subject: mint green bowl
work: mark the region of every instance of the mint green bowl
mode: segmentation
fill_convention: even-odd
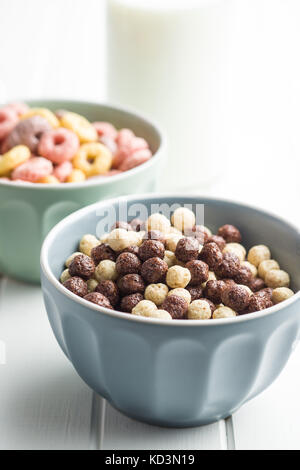
[[[40,279],[39,259],[42,242],[49,231],[63,218],[82,207],[108,198],[137,193],[154,191],[161,167],[161,161],[165,151],[165,142],[161,131],[151,122],[137,114],[123,109],[101,104],[76,101],[45,100],[41,101],[26,101],[31,107],[45,107],[52,110],[65,109],[76,112],[85,116],[91,121],[108,121],[112,123],[118,128],[130,128],[139,136],[147,140],[154,155],[150,160],[140,166],[121,174],[106,178],[101,181],[92,180],[81,183],[54,185],[34,184],[0,181],[0,273],[25,281],[39,283]]]

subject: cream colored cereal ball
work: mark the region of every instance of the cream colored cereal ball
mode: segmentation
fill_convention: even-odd
[[[176,259],[175,254],[171,251],[167,250],[165,251],[164,260],[167,264],[169,268],[175,265],[176,263]]]
[[[99,239],[101,243],[107,243],[107,241],[109,237],[109,233],[105,233],[99,238],[101,239]]]
[[[258,245],[254,246],[249,250],[247,260],[256,267],[258,267],[261,262],[265,260],[267,260],[271,258],[271,254],[269,249],[267,246],[263,245]]]
[[[92,292],[94,292],[96,288],[98,285],[98,281],[95,279],[90,279],[87,281],[87,285],[89,293]]]
[[[146,227],[147,231],[153,230],[157,230],[165,234],[169,232],[170,228],[170,222],[168,218],[163,215],[159,213],[154,213],[148,217],[146,224]]]
[[[63,284],[66,281],[71,278],[71,276],[68,269],[65,269],[62,273],[60,278],[60,282]]]
[[[95,270],[95,277],[97,281],[108,280],[115,280],[118,278],[118,274],[116,268],[116,264],[114,261],[110,260],[102,260],[98,265]]]
[[[165,320],[172,320],[172,316],[166,310],[158,309],[156,310],[152,310],[149,316],[152,318],[155,318]]]
[[[253,291],[247,286],[242,284],[237,284],[237,286],[238,286],[245,289],[249,294],[249,295],[253,295]]]
[[[128,232],[129,240],[131,240],[130,246],[138,246],[138,247],[142,244],[144,240],[143,240],[145,233],[145,231],[136,232],[132,231],[130,231]]]
[[[182,237],[182,232],[175,227],[171,226],[169,232],[170,234],[174,234],[181,235]]]
[[[190,209],[184,207],[180,207],[175,210],[171,218],[172,225],[177,229],[182,232],[184,232],[187,230],[192,229],[196,222],[195,215]]]
[[[141,316],[150,317],[152,312],[155,310],[157,310],[155,303],[149,300],[141,300],[132,310],[132,314],[135,315]]]
[[[189,304],[191,303],[191,296],[190,292],[186,289],[182,288],[176,288],[169,291],[168,296],[173,295],[174,295],[178,296],[182,298]]]
[[[282,270],[274,269],[272,269],[266,273],[265,280],[265,282],[267,286],[272,288],[283,287],[288,287],[290,282],[290,278],[288,273]]]
[[[286,287],[277,287],[279,288],[275,288],[272,293],[272,301],[276,304],[277,304],[285,300],[286,300],[294,295],[294,292],[290,289]]]
[[[258,271],[256,267],[251,263],[248,261],[244,261],[240,264],[243,266],[248,268],[248,270],[249,268],[251,272],[253,276],[253,277],[257,277]]]
[[[76,252],[74,253],[68,257],[68,258],[65,263],[65,266],[68,268],[72,262],[75,257],[79,255],[82,255],[82,252]]]
[[[265,279],[265,277],[268,271],[273,270],[279,270],[280,268],[279,264],[274,260],[265,260],[261,262],[258,267],[258,274],[260,278]]]
[[[145,299],[151,301],[157,305],[157,306],[161,305],[167,296],[169,291],[168,287],[164,284],[163,283],[159,283],[157,284],[152,284],[148,285],[145,291],[144,295]]]
[[[246,257],[246,250],[242,244],[236,243],[232,242],[234,243],[227,243],[223,250],[223,253],[230,253],[234,254],[239,258],[240,262],[244,261]]]
[[[89,256],[91,256],[91,251],[92,249],[100,244],[99,240],[93,235],[89,234],[87,234],[83,236],[80,242],[79,249],[81,252]]]
[[[183,238],[182,234],[177,234],[171,233],[167,235],[166,240],[166,246],[167,250],[174,252],[175,252],[177,245],[178,241]]]
[[[207,282],[206,280],[203,284],[202,282],[201,287],[204,288],[205,288],[208,281],[213,280],[217,280],[217,278],[214,272],[213,271],[209,271],[208,276]]]
[[[228,318],[234,317],[237,316],[236,312],[230,308],[228,307],[223,306],[219,306],[213,313],[213,319]]]
[[[200,300],[195,300],[189,305],[188,310],[188,319],[193,320],[203,320],[210,319],[211,317],[211,309],[209,304],[205,300],[199,299]]]
[[[112,230],[109,235],[107,240],[107,244],[115,251],[121,251],[133,244],[132,243],[133,239],[129,231],[119,228],[115,228],[117,229]]]
[[[191,279],[191,275],[189,270],[186,268],[177,265],[170,268],[167,273],[166,280],[167,283],[169,287],[174,288],[183,288],[187,286]]]

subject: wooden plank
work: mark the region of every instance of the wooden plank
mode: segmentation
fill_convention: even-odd
[[[92,392],[81,380],[69,362],[60,350],[52,333],[43,304],[40,288],[24,284],[4,278],[1,282],[0,309],[0,340],[4,342],[6,350],[6,364],[0,366],[0,449],[88,449],[90,444],[92,397]]]

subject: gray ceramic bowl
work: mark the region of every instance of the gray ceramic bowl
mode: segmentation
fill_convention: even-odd
[[[98,220],[97,211],[104,207],[118,207],[118,199],[85,208],[68,217],[53,229],[44,243],[41,256],[43,293],[50,323],[60,346],[84,381],[93,389],[126,414],[141,421],[167,426],[195,426],[215,421],[230,415],[246,402],[267,388],[281,372],[299,336],[300,324],[300,291],[287,301],[260,312],[229,319],[197,321],[165,321],[138,317],[101,308],[77,297],[65,289],[58,281],[66,257],[77,249],[78,241],[83,234],[94,231]],[[243,242],[247,248],[253,245],[263,243],[270,247],[273,255],[290,274],[293,281],[292,288],[297,292],[300,287],[300,234],[298,230],[286,222],[260,210],[232,202],[197,197],[147,196],[125,198],[129,209],[135,202],[144,202],[149,210],[151,203],[205,204],[205,224],[215,230],[222,224],[229,223],[237,225],[244,235]]]
[[[32,184],[0,181],[0,272],[15,278],[31,282],[40,282],[39,258],[42,241],[51,228],[67,215],[85,206],[107,198],[121,195],[154,190],[161,169],[160,164],[165,151],[165,143],[161,131],[151,122],[139,115],[126,110],[101,104],[75,101],[52,101],[26,101],[31,107],[45,107],[52,110],[65,109],[76,112],[85,116],[91,121],[103,120],[111,122],[118,128],[129,127],[139,136],[144,137],[149,143],[154,155],[148,162],[127,172],[100,181],[91,180],[80,183],[76,183],[56,185]]]

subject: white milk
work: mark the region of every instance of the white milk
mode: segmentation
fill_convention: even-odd
[[[108,35],[107,40],[108,80],[108,96],[110,101],[134,107],[156,119],[166,129],[169,145],[169,155],[167,165],[161,179],[161,189],[196,188],[200,190],[213,181],[221,171],[226,159],[226,79],[224,69],[226,62],[225,51],[226,26],[225,0],[108,0]]]

